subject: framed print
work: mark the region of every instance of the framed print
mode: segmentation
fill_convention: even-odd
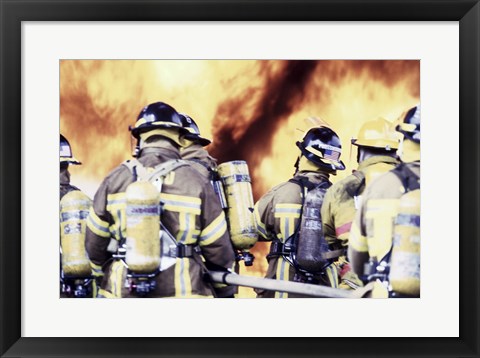
[[[0,0],[2,10],[1,49],[1,156],[0,160],[1,304],[0,353],[4,357],[35,356],[253,356],[449,356],[478,357],[478,214],[479,26],[480,6],[477,1],[348,1],[337,4],[325,1],[251,1],[135,2],[44,1],[22,2]],[[94,101],[108,104],[96,107],[96,119],[119,117],[124,128],[141,108],[132,108],[132,97],[152,102],[156,95],[145,95],[138,83],[192,112],[198,103],[217,103],[210,99],[238,91],[237,83],[243,80],[250,92],[237,106],[244,104],[248,113],[259,87],[250,73],[265,73],[266,82],[272,89],[265,103],[289,102],[293,98],[313,98],[318,116],[324,117],[361,112],[360,98],[380,98],[385,107],[396,98],[396,91],[382,87],[373,91],[367,86],[376,80],[368,66],[378,60],[396,83],[414,83],[418,89],[409,101],[421,101],[425,118],[422,151],[423,170],[422,213],[422,297],[417,300],[342,300],[338,299],[286,300],[149,300],[58,300],[58,195],[56,171],[58,167],[58,132],[66,129],[75,155],[85,155],[89,146],[98,154],[94,167],[103,179],[108,169],[101,166],[117,152],[116,165],[131,151],[129,133],[88,119],[89,107]],[[335,79],[351,73],[344,66],[363,62],[359,72],[352,72],[351,84],[365,76],[372,78],[345,90],[349,100],[340,104],[326,86],[307,91],[307,86],[285,93],[277,89],[275,74],[284,70],[287,63],[306,61],[326,79],[329,68],[318,67],[318,62],[329,64],[341,63]],[[151,85],[156,80],[137,66],[154,60],[165,87]],[[89,129],[81,146],[76,125]],[[236,128],[226,126],[225,140],[233,141]],[[226,111],[229,117],[244,120],[233,106]],[[115,143],[100,134],[121,133]],[[277,147],[294,140],[287,135],[278,139]],[[293,75],[300,84],[304,67]],[[244,142],[259,153],[261,145]],[[99,182],[95,181],[88,195],[93,196]],[[88,187],[89,176],[84,173],[82,185]],[[201,128],[213,129],[200,120]],[[99,71],[111,65],[112,71]],[[110,102],[113,95],[122,100]],[[216,155],[227,155],[217,148]],[[77,106],[65,107],[70,101]]]

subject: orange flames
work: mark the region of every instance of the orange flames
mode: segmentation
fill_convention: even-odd
[[[60,129],[70,142],[75,156],[83,162],[82,166],[71,168],[72,182],[93,197],[96,189],[108,172],[124,160],[130,158],[132,150],[128,126],[134,123],[138,113],[146,104],[157,101],[169,103],[180,112],[187,113],[196,121],[204,136],[214,140],[208,149],[221,162],[239,159],[248,160],[255,200],[275,185],[290,178],[294,170],[293,165],[298,153],[295,143],[312,124],[304,120],[314,115],[325,122],[341,137],[343,145],[342,158],[348,168],[331,179],[335,181],[349,174],[355,167],[356,153],[351,153],[350,138],[355,137],[363,122],[382,116],[392,121],[406,108],[420,101],[420,62],[414,60],[400,61],[256,61],[178,60],[174,61],[124,60],[62,60],[60,66]],[[254,251],[256,258],[254,267],[247,270],[249,274],[262,275],[266,268],[265,253],[267,245],[258,243]]]

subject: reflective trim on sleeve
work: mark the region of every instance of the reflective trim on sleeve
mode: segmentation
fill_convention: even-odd
[[[109,238],[110,237],[109,226],[108,222],[101,220],[96,214],[93,208],[91,206],[89,214],[87,218],[87,226],[92,232],[98,236],[105,238]]]
[[[110,211],[117,206],[124,207],[126,206],[126,195],[125,191],[120,193],[108,194],[107,199],[107,210]]]
[[[178,195],[161,193],[160,198],[161,196],[161,202],[165,210],[180,212],[186,212],[191,213],[196,215],[200,215],[201,211],[201,200],[200,198]]]
[[[257,231],[263,238],[267,239],[268,237],[265,225],[262,223],[258,209],[258,207],[256,204],[254,207],[254,213],[256,224]]]
[[[336,235],[338,237],[339,237],[344,234],[349,232],[351,230],[352,222],[349,222],[340,226],[335,229]]]
[[[206,246],[214,242],[221,237],[225,233],[227,229],[227,225],[225,217],[223,210],[218,217],[214,220],[201,232],[200,238],[200,246]]]
[[[110,228],[111,232],[116,239],[120,240],[124,238],[126,233],[126,192],[120,192],[122,193],[108,194],[107,199],[107,211],[112,215],[113,223]]]
[[[355,222],[351,227],[349,239],[349,244],[351,248],[358,252],[368,252],[368,245],[366,237],[361,235],[360,230],[356,224]]]
[[[90,265],[92,274],[93,276],[98,277],[102,276],[104,274],[101,266],[99,265],[97,265],[90,261]]]

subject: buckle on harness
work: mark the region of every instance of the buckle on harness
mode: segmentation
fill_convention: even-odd
[[[293,250],[292,251],[292,246],[287,244],[284,244],[278,240],[274,240],[271,244],[269,254],[267,255],[267,259],[278,256],[285,255],[289,255]]]
[[[173,250],[169,253],[171,254],[175,254],[170,256],[180,258],[189,257],[193,257],[194,253],[199,253],[200,249],[197,245],[192,245],[178,244],[176,247],[172,248]],[[175,250],[176,251],[172,252],[174,249]]]

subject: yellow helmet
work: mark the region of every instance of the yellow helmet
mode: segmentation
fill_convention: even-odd
[[[399,144],[398,135],[390,122],[385,119],[380,117],[381,118],[364,123],[358,134],[358,138],[351,140],[352,145],[379,148],[389,151],[390,150],[396,150]]]

